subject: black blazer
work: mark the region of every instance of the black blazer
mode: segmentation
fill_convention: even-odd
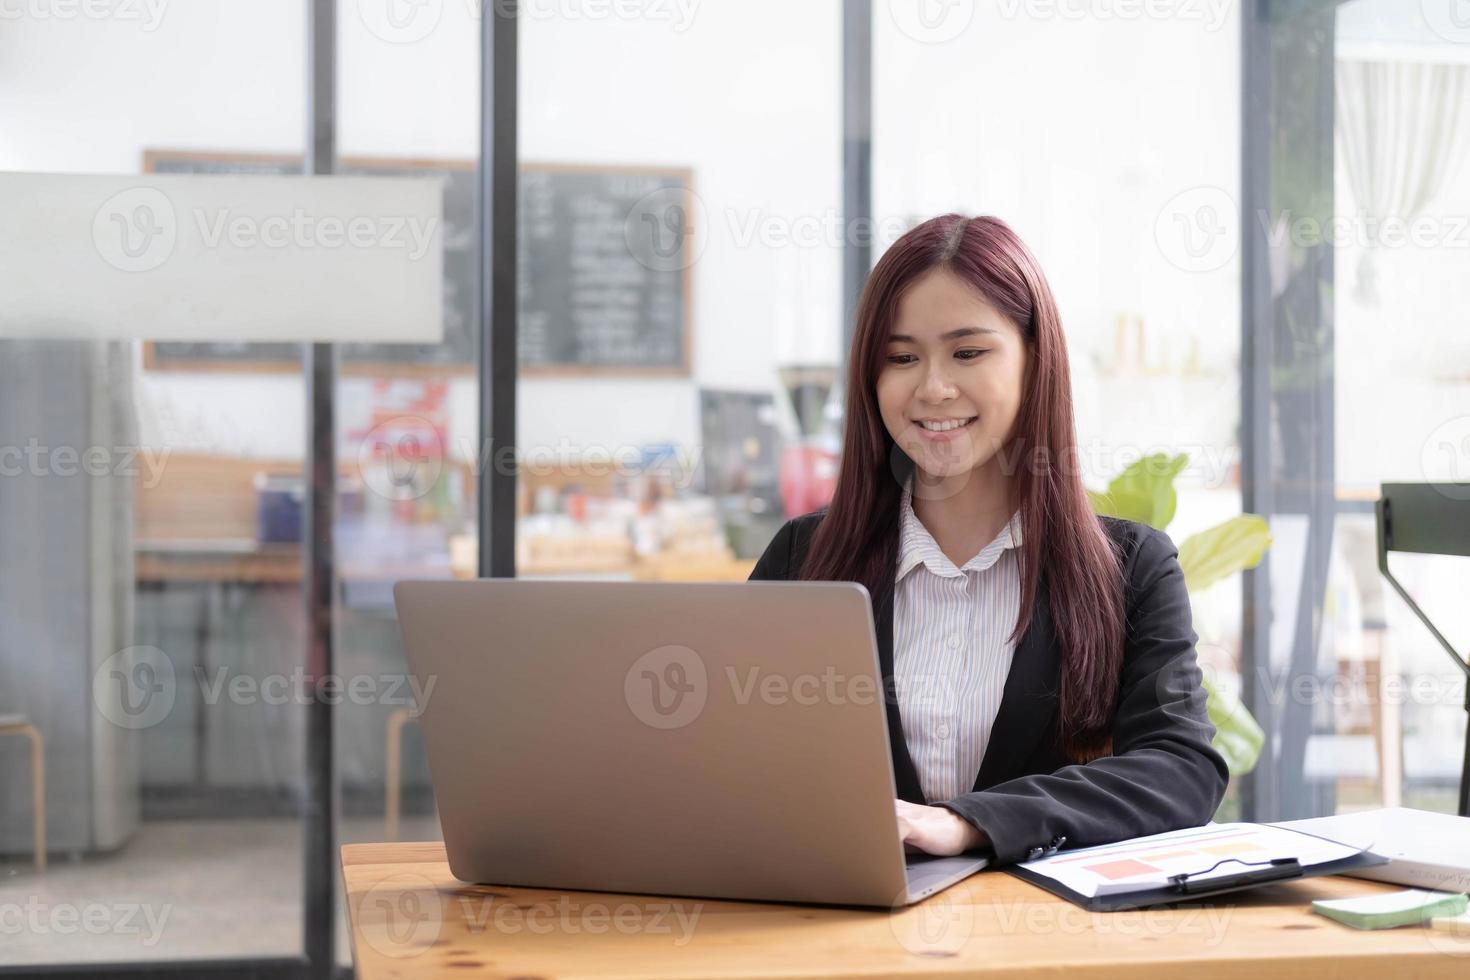
[[[1139,523],[1104,517],[1102,523],[1122,554],[1127,627],[1111,754],[1083,765],[1069,763],[1056,747],[1061,655],[1051,623],[1043,578],[1030,626],[1017,645],[999,709],[973,791],[941,803],[987,833],[997,864],[1033,859],[1056,849],[1057,839],[1064,836],[1063,848],[1089,846],[1208,823],[1228,786],[1228,766],[1211,744],[1215,729],[1208,718],[1188,597],[1175,546],[1165,533]],[[905,742],[897,700],[893,697],[893,613],[891,596],[873,611],[897,798],[926,803]],[[787,522],[777,533],[751,573],[750,580],[795,579],[823,510]]]

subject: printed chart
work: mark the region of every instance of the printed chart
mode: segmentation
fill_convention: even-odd
[[[1231,876],[1252,870],[1275,858],[1295,857],[1303,868],[1355,855],[1360,848],[1269,825],[1233,823],[1208,825],[1079,850],[1060,852],[1053,856],[1021,864],[1023,868],[1046,876],[1085,897],[1100,897],[1168,886],[1171,875],[1189,873],[1192,881]]]

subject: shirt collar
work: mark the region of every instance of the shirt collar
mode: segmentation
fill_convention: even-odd
[[[901,520],[899,562],[895,581],[901,580],[911,570],[922,563],[932,572],[945,577],[956,577],[968,571],[982,571],[992,566],[1006,550],[1019,547],[1022,541],[1022,528],[1019,509],[1014,513],[1009,523],[997,534],[995,538],[962,566],[958,568],[941,550],[928,530],[917,517],[912,506],[912,476],[905,482],[900,509]]]

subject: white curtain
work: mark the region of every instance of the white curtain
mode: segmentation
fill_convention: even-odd
[[[1422,215],[1455,176],[1470,145],[1470,65],[1345,59],[1337,61],[1335,73],[1337,142],[1364,228],[1377,229],[1386,218],[1408,223]],[[1370,239],[1357,269],[1356,297],[1366,304],[1376,304],[1376,244]]]

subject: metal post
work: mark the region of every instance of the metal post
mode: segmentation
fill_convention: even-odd
[[[873,261],[873,236],[871,163],[872,139],[872,0],[843,0],[842,61],[843,139],[842,201],[845,232],[842,251],[843,294],[840,359],[845,364],[853,337],[858,298]],[[844,387],[845,371],[838,371],[839,385]]]
[[[1251,233],[1248,215],[1264,213],[1269,199],[1269,129],[1264,121],[1269,117],[1270,89],[1269,25],[1260,3],[1244,3],[1241,15],[1241,229],[1242,237],[1241,314],[1241,477],[1244,512],[1266,515],[1274,511],[1270,470],[1270,438],[1269,331],[1271,326],[1268,251]],[[1243,702],[1269,735],[1255,771],[1241,785],[1241,818],[1250,822],[1276,810],[1274,769],[1276,763],[1269,736],[1274,726],[1264,668],[1269,668],[1271,564],[1267,559],[1243,574],[1243,608],[1241,665]]]
[[[480,437],[477,458],[481,469],[478,484],[479,574],[483,577],[514,577],[517,474],[515,469],[518,302],[517,261],[517,205],[519,181],[517,127],[518,4],[483,4],[481,43],[481,145],[477,200],[480,265],[478,308],[479,331]]]
[[[1242,477],[1245,509],[1275,519],[1285,517],[1304,521],[1306,556],[1299,566],[1278,566],[1270,551],[1258,569],[1245,575],[1242,666],[1245,701],[1266,732],[1266,751],[1242,791],[1245,820],[1279,820],[1330,813],[1335,809],[1335,787],[1309,785],[1304,777],[1306,743],[1312,734],[1315,705],[1296,701],[1300,679],[1316,679],[1316,660],[1323,633],[1326,580],[1335,524],[1333,254],[1331,243],[1294,242],[1276,231],[1277,222],[1314,217],[1325,228],[1331,219],[1334,120],[1335,0],[1257,0],[1242,7]],[[1303,576],[1295,607],[1276,607],[1275,615],[1292,617],[1291,643],[1284,657],[1272,658],[1272,573]],[[1283,282],[1270,281],[1273,253],[1291,252],[1280,264],[1290,270]]]
[[[308,680],[334,673],[333,643],[335,446],[335,348],[330,344],[306,343],[303,353],[308,439],[305,449],[307,470],[302,531],[307,646],[305,672]],[[304,857],[303,928],[305,952],[311,974],[319,978],[331,977],[335,966],[336,777],[332,705],[314,698],[306,705],[306,761],[303,812]],[[308,175],[327,175],[334,171],[336,154],[336,0],[309,0],[307,35],[307,129],[305,171]]]

